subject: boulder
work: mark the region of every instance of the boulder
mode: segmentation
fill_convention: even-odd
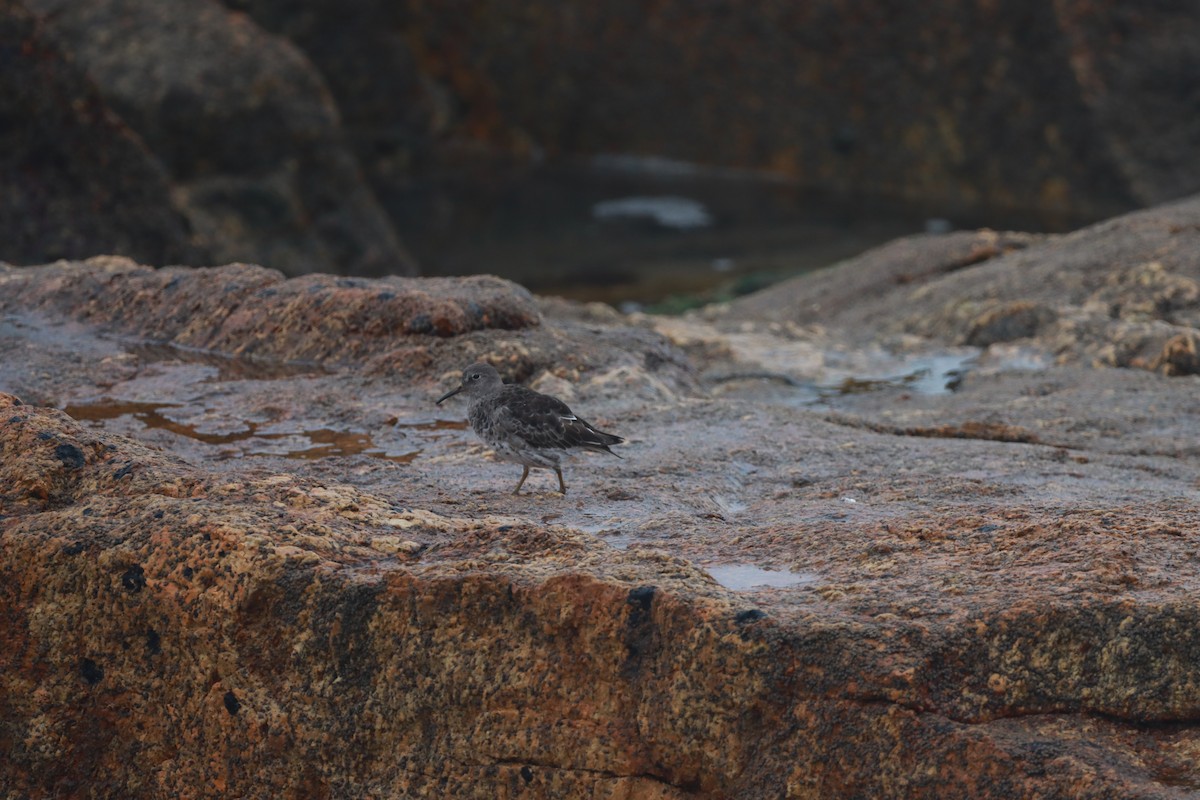
[[[1194,197],[1086,227],[1067,236],[1037,237],[983,231],[903,239],[842,263],[827,271],[804,275],[710,313],[710,318],[822,327],[832,338],[861,343],[867,339],[916,337],[920,342],[991,348],[1000,358],[1008,347],[1020,345],[1043,360],[1147,369],[1170,375],[1196,375],[1195,342],[1200,333],[1200,197]]]
[[[353,278],[316,274],[289,279],[279,272],[254,265],[234,264],[211,268],[149,267],[121,257],[99,257],[87,261],[0,270],[0,312],[9,311],[15,324],[43,330],[46,319],[69,320],[112,335],[124,335],[171,348],[172,354],[203,354],[221,360],[239,359],[268,375],[279,372],[270,365],[285,364],[284,374],[352,367],[356,372],[426,386],[454,375],[469,364],[487,357],[513,380],[527,380],[549,370],[568,376],[598,370],[623,377],[610,391],[645,391],[673,396],[692,390],[689,369],[680,354],[657,333],[618,322],[614,314],[594,318],[550,305],[554,323],[546,326],[536,299],[519,285],[488,275],[459,278]],[[66,347],[67,351],[93,349],[87,343]]]
[[[1180,276],[1160,219],[1183,214],[1183,205],[1056,240],[1027,240],[957,269],[989,234],[959,237],[955,253],[876,297],[876,322],[833,336],[858,310],[846,302],[821,325],[780,319],[744,331],[734,311],[676,321],[709,338],[703,346],[665,341],[652,320],[535,297],[500,279],[290,278],[257,266],[152,269],[120,258],[0,270],[0,610],[0,794],[16,796],[464,797],[741,798],[931,797],[1170,798],[1200,782],[1200,583],[1194,377],[1073,363],[1021,370],[965,365],[956,391],[923,391],[911,380],[862,380],[810,396],[801,381],[706,383],[712,352],[747,370],[752,340],[785,372],[801,352],[852,365],[880,347],[926,315],[913,290],[988,294],[1005,281],[987,271],[1038,250],[1090,265],[1100,235],[1108,252],[1134,253],[1147,244]],[[494,462],[465,425],[461,399],[434,406],[467,362],[488,357],[506,375],[564,395],[589,420],[626,438],[616,457],[582,457],[568,466],[565,498],[540,471],[513,497],[516,467]],[[1000,294],[1016,310],[988,350],[1020,346],[1019,297]],[[879,274],[911,274],[923,259],[892,265],[874,253]],[[1151,271],[1150,294],[1182,285]],[[1182,340],[1170,352],[1179,364],[1192,352]],[[1087,282],[1107,291],[1099,266]],[[946,329],[968,336],[968,317]]]
[[[2,258],[14,263],[37,263],[58,258],[80,258],[103,252],[119,252],[150,263],[168,263],[198,258],[184,218],[171,206],[169,178],[142,139],[113,112],[70,55],[48,32],[43,24],[17,0],[0,1],[0,164],[0,233],[5,243]]]
[[[413,796],[749,797],[937,796],[1168,797],[1194,770],[1198,638],[1186,509],[1095,503],[1069,511],[1013,495],[1010,480],[971,482],[924,473],[921,491],[955,507],[924,510],[900,466],[936,439],[899,437],[878,455],[892,465],[887,483],[846,474],[819,479],[808,513],[751,511],[736,523],[667,518],[662,533],[693,529],[683,543],[690,558],[744,539],[738,550],[797,560],[822,576],[788,590],[732,591],[686,560],[653,547],[653,527],[641,525],[647,544],[618,552],[594,535],[538,521],[529,511],[579,513],[545,499],[438,501],[423,480],[403,480],[385,495],[300,471],[193,466],[131,440],[82,427],[63,413],[0,396],[0,637],[5,690],[0,696],[0,738],[10,756],[0,774],[5,792],[21,795],[345,796],[362,790]],[[877,513],[821,519],[819,499],[828,491],[855,495]],[[990,443],[984,448],[940,447],[953,461],[1015,446]],[[652,479],[634,496],[659,505],[667,487]],[[875,439],[829,428],[835,446]],[[741,422],[737,436],[760,436],[769,428]],[[777,491],[776,471],[764,469],[760,482]],[[704,414],[737,425],[719,405]]]
[[[918,13],[886,1],[763,2],[751,7],[613,1],[580,8],[549,2],[510,4],[479,0],[466,4],[364,2],[351,15],[335,2],[291,4],[277,0],[225,0],[270,30],[292,39],[318,64],[363,142],[379,149],[362,153],[378,185],[402,183],[409,164],[446,140],[533,154],[636,154],[771,171],[823,190],[900,198],[925,204],[935,215],[1036,209],[1059,224],[1159,202],[1200,190],[1192,77],[1200,64],[1200,21],[1184,6],[1083,2],[998,4],[981,0],[941,0]]]
[[[198,246],[210,261],[253,261],[293,274],[316,271],[373,275],[410,273],[416,270],[359,172],[358,164],[342,133],[337,108],[320,74],[294,45],[259,28],[249,19],[211,2],[157,2],[153,0],[90,0],[83,2],[28,0],[29,7],[42,16],[44,32],[81,67],[103,98],[153,152],[171,184],[171,205],[186,218]]]

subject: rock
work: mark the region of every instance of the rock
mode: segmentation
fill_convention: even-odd
[[[699,8],[687,2],[663,2],[651,8],[599,2],[581,10],[547,2],[517,5],[479,1],[468,6],[365,2],[350,16],[337,3],[295,5],[273,0],[226,0],[269,29],[294,39],[322,69],[353,126],[384,155],[364,158],[381,190],[404,181],[412,158],[443,141],[468,141],[511,152],[560,154],[635,153],[702,163],[770,170],[826,190],[912,198],[944,210],[1038,208],[1058,214],[1096,217],[1200,191],[1190,79],[1200,63],[1198,20],[1187,8],[1067,2],[1030,8],[957,0],[916,15],[890,2],[830,2],[802,7],[779,1],[748,8]],[[385,97],[378,66],[396,78],[396,103]]]
[[[752,322],[729,312],[672,321],[688,356],[654,332],[655,320],[537,299],[499,279],[291,279],[255,266],[153,269],[115,258],[0,271],[0,602],[0,794],[16,796],[337,796],[498,797],[926,797],[1169,798],[1200,782],[1200,603],[1197,376],[1160,374],[1189,367],[1194,342],[1175,340],[1156,369],[1096,369],[1080,354],[1018,370],[1004,360],[1069,335],[1071,323],[1171,329],[1190,315],[1189,203],[1128,217],[899,285],[820,315],[793,284],[775,320]],[[535,474],[517,498],[506,466],[489,463],[456,402],[433,406],[467,357],[491,357],[518,379],[574,391],[573,407],[627,439],[616,458],[571,463],[566,499]],[[909,368],[926,348],[965,336],[988,307],[1021,313],[1021,301],[1056,311],[1031,337],[995,342],[957,365],[956,392],[889,374],[854,377],[899,342],[892,369]],[[763,359],[788,380],[740,380],[741,392],[704,394],[716,360],[751,373]],[[836,389],[789,375],[811,360],[850,380]],[[1150,335],[1122,359],[1153,355]],[[874,253],[879,275],[904,272]]]
[[[28,312],[79,321],[110,331],[193,350],[195,359],[207,356],[224,369],[229,357],[252,359],[250,371],[269,375],[279,362],[292,363],[291,372],[353,364],[367,374],[426,383],[456,377],[464,366],[487,357],[510,380],[528,380],[547,370],[572,374],[595,373],[616,392],[672,397],[695,389],[681,354],[650,330],[561,313],[547,326],[533,297],[521,286],[493,277],[356,279],[317,274],[288,279],[276,271],[244,263],[203,269],[177,267],[151,268],[115,256],[0,272],[0,311],[12,312],[19,326],[42,327]],[[121,354],[108,353],[80,365],[85,370],[123,371]],[[62,357],[75,359],[89,344],[69,347]],[[36,393],[36,381],[23,385]]]
[[[712,318],[727,327],[751,319],[823,327],[833,339],[860,343],[881,335],[898,339],[914,335],[924,342],[982,347],[1020,341],[1054,361],[1149,369],[1171,374],[1195,374],[1190,344],[1200,331],[1200,196],[1107,221],[1063,237],[1031,238],[986,232],[902,240],[843,263],[826,272],[807,275],[735,302],[729,312]],[[911,280],[896,281],[895,272],[915,262],[927,266]],[[982,253],[979,259],[959,257],[963,250]]]
[[[801,325],[829,324],[830,320],[846,315],[854,315],[857,309],[875,300],[887,301],[905,288],[921,286],[943,275],[984,263],[1011,252],[1019,251],[1048,240],[1048,236],[981,230],[935,235],[925,234],[899,239],[869,251],[831,269],[817,271],[735,300],[727,306],[727,314],[738,319],[785,321]],[[871,317],[860,315],[852,317],[854,323],[864,322]]]
[[[978,315],[970,324],[964,343],[976,347],[987,347],[993,344],[1034,337],[1047,325],[1055,321],[1056,315],[1053,310],[1031,302],[1017,301],[992,308]]]
[[[286,40],[268,34],[243,15],[233,14],[214,3],[160,2],[153,0],[91,0],[79,3],[56,0],[28,0],[30,8],[43,15],[45,32],[84,69],[103,97],[151,149],[170,177],[172,206],[184,215],[206,258],[215,261],[254,261],[291,274],[318,271],[376,275],[413,273],[414,266],[362,178],[340,126],[337,109],[323,81],[304,55]]]
[[[436,137],[447,135],[459,119],[456,99],[427,72],[419,70],[410,45],[401,32],[406,11],[390,3],[360,2],[351,16],[335,2],[311,2],[303,10],[283,0],[230,0],[225,6],[244,13],[269,32],[288,39],[301,49],[319,70],[337,102],[342,123],[357,154],[372,180],[399,178],[428,155]]]
[[[449,338],[484,329],[515,330],[538,327],[541,318],[531,296],[519,286],[487,275],[459,280],[398,278],[363,280],[316,274],[288,279],[276,271],[242,263],[206,269],[172,267],[157,269],[111,257],[25,269],[0,276],[5,288],[4,307],[11,310],[43,310],[161,342],[230,354],[316,362],[354,360],[392,350],[408,338]]]
[[[37,48],[72,59],[98,89],[24,96],[25,87],[59,85],[74,67],[34,76],[52,62],[16,55],[11,94],[15,119],[38,120],[5,141],[11,168],[28,190],[13,196],[5,235],[28,246],[5,257],[34,263],[114,251],[148,263],[252,261],[288,272],[412,272],[414,266],[393,231],[443,213],[419,208],[433,192],[413,183],[438,184],[437,167],[465,151],[540,158],[619,153],[770,171],[828,193],[918,200],[933,215],[1037,209],[1055,227],[1185,195],[1200,188],[1190,91],[1198,59],[1195,15],[1163,5],[1135,10],[1067,2],[1032,10],[958,0],[919,16],[878,0],[867,5],[833,2],[797,10],[791,3],[719,11],[671,1],[649,9],[600,2],[583,11],[545,2],[512,7],[478,0],[468,6],[361,2],[350,15],[339,3],[256,0],[193,3],[146,0],[27,0],[43,18]],[[7,0],[13,42],[30,42],[17,0]],[[73,130],[98,133],[117,148],[76,148]],[[80,109],[114,110],[130,129],[115,131]],[[72,197],[71,174],[93,175],[90,203]],[[119,162],[93,163],[85,152],[119,152]],[[54,221],[85,217],[77,235]],[[88,99],[70,111],[54,97]],[[86,172],[54,171],[54,163],[73,163]]]
[[[216,484],[175,460],[125,441],[99,448],[105,455],[69,483],[44,454],[56,439],[95,440],[59,413],[29,408],[3,395],[0,439],[5,578],[15,578],[36,561],[58,576],[28,597],[29,575],[0,589],[7,621],[16,613],[28,623],[3,627],[5,676],[29,691],[2,695],[4,741],[14,744],[0,778],[6,791],[35,792],[74,784],[105,763],[105,791],[168,793],[204,785],[213,793],[272,796],[278,791],[342,792],[361,776],[399,793],[441,791],[464,797],[514,784],[544,795],[597,791],[674,798],[671,772],[655,766],[657,744],[618,753],[612,746],[636,738],[636,711],[666,652],[656,645],[631,667],[627,640],[643,627],[648,637],[684,609],[672,594],[692,572],[678,563],[610,558],[595,540],[521,530],[500,536],[468,520],[452,521],[446,532],[407,530],[440,545],[403,567],[394,560],[404,549],[388,547],[388,563],[371,546],[392,511],[387,504],[348,489],[322,493],[302,482],[251,481],[218,493]],[[625,720],[576,715],[571,695],[514,706],[523,696],[532,701],[553,673],[534,679],[523,668],[553,655],[583,629],[599,632],[592,666],[619,681]],[[755,644],[719,645],[738,603],[715,595],[695,622],[721,664]],[[518,725],[535,732],[527,758],[488,769],[452,766],[480,745],[504,759]],[[495,636],[482,657],[430,672],[423,665],[448,657],[465,640]],[[111,465],[133,461],[143,479],[136,484],[113,484]],[[655,602],[630,607],[628,586],[655,584]],[[470,565],[487,562],[510,576],[497,583],[481,582]],[[471,697],[492,685],[509,699],[483,706]],[[513,624],[526,613],[546,621],[522,633]],[[520,567],[506,567],[493,557],[510,550],[521,555]],[[654,739],[681,725],[709,724],[687,712]],[[432,714],[449,737],[413,722]],[[685,771],[701,768],[698,740]],[[37,662],[41,679],[13,667]],[[319,764],[327,759],[346,766],[333,775]],[[211,749],[203,760],[186,755],[199,746]],[[325,755],[315,761],[303,752],[318,745]],[[273,775],[262,772],[261,758],[277,764]]]
[[[1182,719],[1193,713],[1194,629],[1182,596],[1168,608],[1122,598],[1192,543],[1180,527],[1146,533],[1160,554],[1130,561],[1123,542],[1137,515],[1074,513],[1063,519],[1014,512],[903,525],[823,527],[829,581],[790,600],[759,592],[756,608],[679,559],[640,549],[617,554],[586,534],[492,523],[487,516],[423,516],[404,535],[425,545],[419,552],[394,545],[394,507],[362,490],[284,474],[245,478],[235,483],[134,443],[86,432],[62,413],[0,400],[0,514],[5,693],[0,694],[0,728],[12,754],[0,777],[9,792],[32,793],[84,781],[102,765],[106,792],[176,793],[188,786],[251,797],[291,792],[340,793],[366,780],[389,793],[481,797],[518,785],[535,797],[589,793],[601,796],[938,795],[968,785],[973,796],[1167,796],[1152,776],[1134,766],[1162,748],[1139,732],[1141,720]],[[1068,577],[1051,572],[1043,582],[978,581],[970,604],[957,589],[963,567],[1038,552],[1054,541],[1053,564],[1078,564],[1076,546],[1112,551],[1075,579],[1083,593],[1048,606],[1035,598]],[[66,470],[52,454],[66,440],[97,454],[82,470]],[[133,464],[134,483],[114,479],[117,465]],[[1190,734],[1176,732],[1177,747],[1193,747]],[[933,584],[912,573],[913,569],[943,576]],[[1164,769],[1189,769],[1168,753]]]
[[[341,4],[243,0],[195,3],[148,0],[26,0],[41,17],[36,35],[24,6],[9,0],[2,9],[13,45],[7,113],[25,124],[9,127],[5,141],[8,184],[23,187],[8,200],[0,231],[19,245],[4,256],[28,264],[114,252],[151,264],[249,261],[294,274],[317,271],[378,275],[416,270],[394,231],[452,212],[425,209],[446,165],[464,152],[540,158],[618,153],[770,171],[824,192],[919,201],[933,216],[1037,210],[1054,227],[1180,196],[1200,188],[1190,90],[1198,58],[1193,15],[1163,6],[1133,10],[1065,2],[1032,11],[961,0],[917,16],[878,0],[867,5],[833,2],[798,10],[790,3],[717,11],[672,1],[648,10],[601,2],[582,11],[544,2],[512,7],[480,0],[469,6],[360,2],[349,15]],[[88,175],[87,203],[71,181]]]
[[[1197,166],[1192,162],[1174,159],[1187,142],[1196,142],[1200,129],[1195,119],[1183,118],[1167,124],[1159,115],[1170,112],[1184,95],[1173,77],[1195,68],[1200,61],[1200,48],[1196,46],[1198,20],[1187,8],[1162,6],[1147,16],[1137,9],[1112,7],[1097,15],[1087,3],[1074,2],[1058,7],[1057,16],[1072,56],[1071,67],[1098,128],[1106,131],[1115,167],[1141,204],[1152,205],[1196,192]]]
[[[1159,355],[1149,364],[1149,368],[1169,376],[1180,375],[1193,375],[1200,374],[1200,359],[1197,352],[1197,332],[1190,332],[1185,334],[1181,334],[1167,341]]]
[[[1020,499],[984,516],[910,516],[879,525],[866,519],[819,524],[786,547],[819,548],[822,583],[793,596],[729,593],[680,559],[640,549],[619,554],[587,534],[494,521],[487,515],[418,514],[403,535],[424,548],[395,546],[395,505],[360,489],[282,473],[228,477],[6,398],[0,398],[0,519],[5,689],[0,695],[0,730],[13,755],[0,776],[6,792],[33,793],[82,781],[103,765],[107,791],[177,793],[187,786],[252,797],[291,792],[338,793],[367,780],[389,793],[485,796],[516,784],[535,796],[592,793],[601,796],[934,795],[966,785],[975,796],[1167,796],[1135,765],[1163,751],[1138,720],[1187,718],[1196,655],[1186,606],[1155,576],[1195,545],[1177,522],[1150,533],[1156,552],[1132,561],[1125,542],[1145,517],[1126,511],[1022,512]],[[1034,583],[988,572],[1019,554],[1045,575]],[[96,455],[72,470],[53,455],[63,441]],[[764,550],[779,548],[777,528],[742,528]],[[747,425],[710,406],[742,438],[779,427]],[[1072,579],[1078,592],[1048,606],[1037,598]],[[1132,601],[1148,580],[1158,580],[1158,601]],[[905,464],[890,445],[872,464]],[[1169,754],[1163,769],[1189,769]],[[928,758],[946,766],[932,777]]]
[[[38,19],[15,0],[4,0],[0,7],[0,116],[7,120],[0,128],[0,236],[5,243],[2,258],[13,263],[37,263],[60,258],[80,258],[103,252],[120,252],[150,263],[168,263],[196,258],[183,218],[171,206],[167,176],[143,142],[111,109]]]

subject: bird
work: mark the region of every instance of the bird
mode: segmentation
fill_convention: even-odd
[[[560,463],[570,450],[579,449],[602,452],[619,457],[609,446],[625,442],[622,437],[601,431],[578,416],[561,400],[519,385],[505,384],[494,367],[485,363],[475,363],[463,370],[460,385],[437,400],[437,405],[462,392],[466,392],[469,398],[468,417],[474,432],[504,460],[521,464],[524,472],[513,493],[518,496],[531,468],[552,469],[557,475],[560,494],[567,494]]]

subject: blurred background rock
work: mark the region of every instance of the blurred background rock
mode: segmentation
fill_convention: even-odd
[[[739,294],[781,275],[828,264],[903,233],[980,226],[1056,231],[1200,190],[1200,19],[1189,2],[943,0],[912,10],[883,0],[761,3],[428,1],[140,0],[0,0],[0,233],[7,262],[29,264],[115,252],[152,264],[254,262],[293,274],[316,271],[361,275],[498,273],[540,291],[617,303],[660,303],[672,295]]]

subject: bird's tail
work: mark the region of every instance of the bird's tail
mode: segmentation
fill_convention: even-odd
[[[612,445],[619,444],[625,442],[622,437],[597,430],[589,424],[586,425],[587,437],[582,443],[587,448],[608,453],[620,458],[622,457],[608,448]]]

